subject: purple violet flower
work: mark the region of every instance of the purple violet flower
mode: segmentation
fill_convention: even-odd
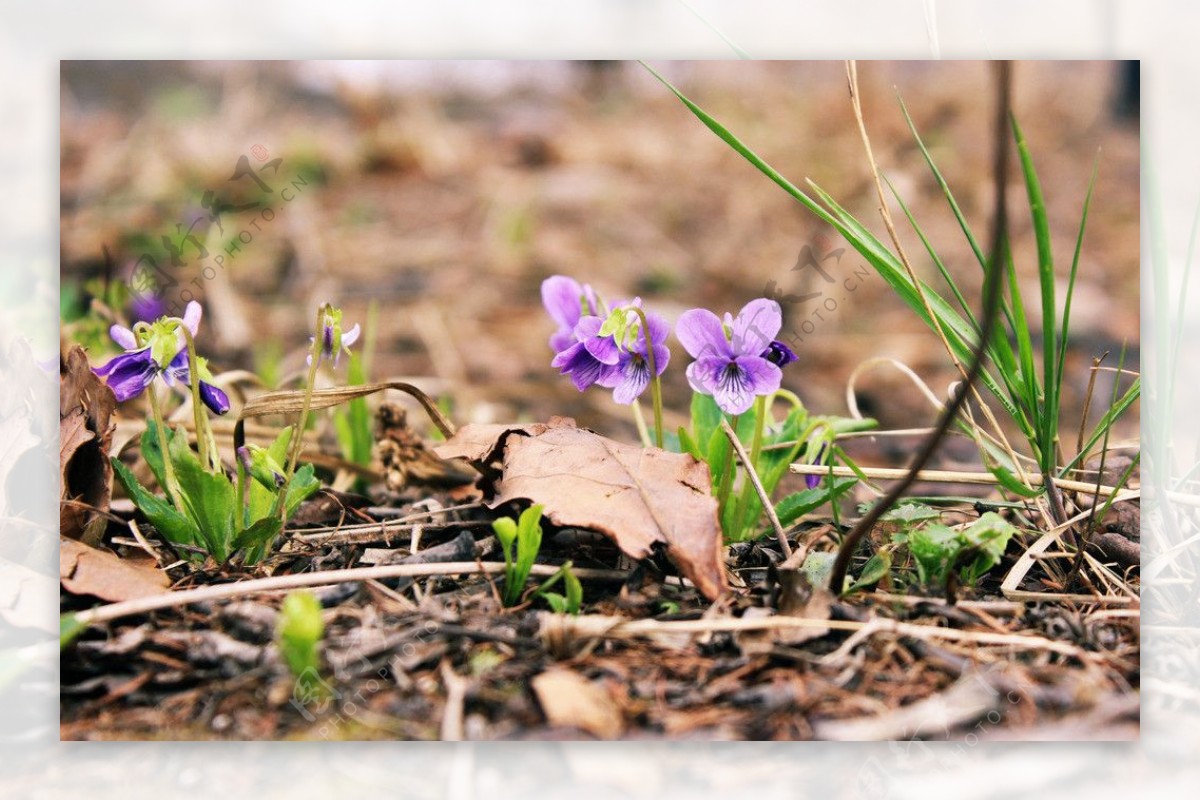
[[[126,352],[115,357],[106,364],[93,371],[105,379],[119,403],[141,395],[156,377],[161,377],[168,386],[173,386],[176,381],[191,386],[185,335],[176,331],[173,356],[164,367],[155,356],[155,344],[149,343],[139,344],[137,335],[130,329],[115,324],[110,330],[110,335],[115,342],[125,348]],[[223,391],[201,379],[199,388],[201,399],[210,410],[219,415],[225,414],[230,408],[228,397]],[[202,308],[198,302],[192,301],[187,306],[181,323],[195,336],[202,316]]]
[[[780,386],[782,375],[780,367],[763,354],[769,354],[782,324],[781,308],[777,302],[767,299],[757,299],[745,305],[735,319],[726,313],[724,322],[709,310],[693,308],[682,315],[676,327],[676,334],[688,352],[695,360],[687,369],[686,373],[690,384],[695,391],[712,396],[723,412],[734,415],[745,413],[753,404],[755,397],[775,392]]]
[[[619,349],[617,364],[609,369],[598,381],[601,386],[612,388],[614,402],[628,406],[645,391],[651,379],[646,330],[639,330],[636,340],[628,350]],[[661,375],[669,364],[670,352],[665,343],[670,333],[670,327],[664,318],[656,314],[647,312],[646,317],[650,335],[649,339],[653,352],[656,374]]]
[[[789,364],[798,360],[798,356],[784,343],[778,340],[773,340],[768,346],[760,355],[767,360],[781,368]]]
[[[590,315],[581,317],[570,333],[573,342],[558,352],[550,364],[559,369],[561,374],[570,376],[573,383],[579,391],[583,391],[598,382],[603,386],[610,386],[609,377],[619,366],[619,351],[612,335],[600,336],[599,331],[604,322],[600,317]]]
[[[551,317],[558,325],[558,329],[551,336],[549,342],[551,348],[556,354],[571,348],[576,341],[575,328],[584,316],[601,316],[604,312],[594,291],[590,285],[580,283],[566,276],[556,275],[544,280],[541,287],[543,305]]]
[[[152,322],[167,313],[167,303],[157,296],[152,294],[135,295],[130,303],[129,310],[134,322]]]
[[[321,361],[332,359],[335,368],[342,352],[350,353],[349,347],[354,344],[360,336],[361,328],[357,323],[347,331],[342,332],[342,310],[326,306],[322,314],[321,329],[321,347],[318,356],[318,365]],[[312,352],[306,356],[306,363],[311,366],[312,362]],[[309,343],[313,342],[315,338],[309,337]]]
[[[806,474],[804,478],[807,489],[814,489],[820,485],[823,476],[819,474]],[[811,464],[816,465],[822,464],[825,453],[827,449],[826,445],[822,444],[813,460]]]

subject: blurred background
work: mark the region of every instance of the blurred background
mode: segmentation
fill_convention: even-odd
[[[272,387],[299,377],[316,306],[328,300],[369,328],[372,378],[407,376],[451,402],[456,422],[540,419],[564,413],[608,435],[634,437],[629,413],[600,389],[580,394],[550,366],[553,324],[541,309],[539,285],[546,276],[563,273],[592,284],[608,298],[637,296],[672,321],[693,305],[734,312],[752,298],[774,294],[785,310],[783,335],[800,355],[783,380],[816,413],[846,414],[846,379],[863,360],[882,356],[902,360],[942,396],[956,373],[935,337],[837,235],[715,137],[639,64],[628,62],[63,62],[61,66],[61,296],[63,320],[99,363],[114,347],[90,312],[113,300],[112,317],[127,320],[202,299],[207,313],[200,341],[215,371],[254,370]],[[1015,68],[1014,110],[1027,136],[1047,198],[1063,292],[1088,181],[1098,157],[1099,171],[1072,313],[1073,339],[1063,406],[1066,432],[1077,426],[1092,357],[1128,346],[1127,367],[1138,368],[1139,242],[1137,75],[1127,63],[1021,62]],[[875,157],[976,306],[982,274],[904,122],[901,97],[980,239],[985,241],[991,207],[993,74],[986,62],[861,62],[858,69]],[[840,62],[667,62],[653,65],[798,186],[812,179],[886,239]],[[935,414],[905,377],[880,369],[858,381],[861,409],[894,429],[926,425]],[[1009,186],[1012,237],[1026,300],[1037,297],[1036,262],[1023,186],[1015,169]],[[674,338],[665,394],[669,427],[683,421],[690,395],[682,373],[688,357]],[[920,274],[940,286],[924,248],[893,206],[901,237]],[[911,442],[890,441],[880,458],[903,461]],[[1107,405],[1110,393],[1101,379],[1095,405]],[[1136,437],[1136,414],[1117,433]],[[115,282],[133,289],[122,299],[110,291]]]

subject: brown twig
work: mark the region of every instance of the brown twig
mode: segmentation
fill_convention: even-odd
[[[769,497],[757,474],[752,462],[735,432],[726,419],[722,418],[721,425],[723,430],[741,461],[746,471],[747,478],[751,482],[757,493],[770,521],[785,558],[792,556],[792,549],[790,544]]]
[[[507,568],[503,562],[455,562],[449,563],[379,566],[314,572],[271,577],[203,587],[157,595],[104,605],[75,614],[76,621],[87,626],[124,617],[169,608],[242,596],[255,593],[387,578],[501,573]],[[582,568],[573,568],[573,572],[580,580],[623,581],[627,578],[627,571]],[[533,565],[530,575],[548,577],[557,573],[560,568],[550,565]]]
[[[995,166],[995,211],[992,230],[991,254],[984,285],[984,312],[979,335],[969,368],[962,384],[940,416],[934,431],[924,442],[904,477],[862,517],[845,539],[838,552],[830,578],[830,591],[840,596],[851,559],[860,541],[916,480],[920,471],[933,455],[966,401],[982,370],[987,347],[999,321],[1001,302],[1001,267],[1007,222],[1006,180],[1009,150],[1006,137],[998,136]],[[1009,100],[1011,64],[1000,61],[999,78],[998,128],[1006,125]],[[885,199],[879,186],[880,200],[887,218]],[[851,80],[852,89],[856,89],[856,80]]]

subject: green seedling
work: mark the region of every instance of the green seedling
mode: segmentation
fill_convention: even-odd
[[[296,590],[286,596],[281,608],[276,631],[276,639],[279,650],[296,681],[296,696],[306,698],[323,695],[327,685],[321,680],[319,646],[324,633],[324,623],[320,603],[312,593],[306,590]]]
[[[526,583],[539,551],[542,539],[541,519],[543,506],[535,504],[521,513],[518,523],[508,516],[493,521],[493,529],[502,548],[505,562],[505,584],[502,598],[504,606],[509,607],[520,603]]]

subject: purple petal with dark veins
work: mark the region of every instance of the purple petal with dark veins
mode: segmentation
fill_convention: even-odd
[[[102,367],[94,371],[105,378],[108,385],[114,393],[119,403],[140,395],[153,380],[158,372],[158,367],[150,353],[150,348],[119,355]]]

